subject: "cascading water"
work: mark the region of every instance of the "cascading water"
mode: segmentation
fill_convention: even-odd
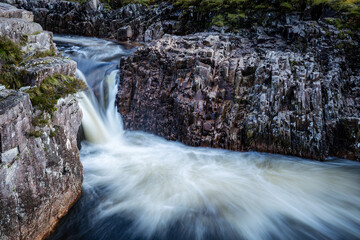
[[[86,80],[91,91],[80,94],[80,102],[84,115],[83,126],[87,141],[82,143],[81,158],[84,168],[83,196],[70,213],[62,222],[51,239],[215,239],[360,239],[360,164],[335,158],[323,163],[286,156],[250,152],[242,153],[204,148],[190,147],[141,132],[133,132],[123,131],[121,120],[114,103],[117,90],[117,77],[116,62],[121,55],[131,54],[131,50],[125,50],[120,46],[100,39],[61,36],[56,38],[60,49],[78,62],[78,77]],[[102,49],[98,56],[98,49]]]
[[[123,129],[120,116],[115,107],[115,98],[117,91],[116,77],[118,76],[118,70],[113,70],[110,74],[106,76],[103,82],[101,82],[100,89],[100,103],[97,99],[89,86],[88,85],[89,90],[86,94],[85,92],[78,93],[79,103],[83,113],[83,119],[82,124],[86,140],[92,143],[104,143],[111,140],[111,132],[123,133]],[[77,68],[77,77],[81,79],[85,82],[87,82],[83,73]]]

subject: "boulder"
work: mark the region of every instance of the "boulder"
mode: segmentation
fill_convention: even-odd
[[[124,26],[126,27],[122,27],[118,29],[117,35],[117,39],[120,41],[128,41],[133,36],[133,32],[131,28],[131,26]]]
[[[152,40],[160,38],[165,34],[184,34],[191,33],[204,29],[204,24],[199,24],[199,14],[191,9],[186,11],[180,8],[174,6],[168,2],[162,2],[156,5],[145,6],[141,4],[129,4],[118,9],[108,10],[105,5],[96,0],[90,0],[83,4],[76,2],[68,1],[40,0],[36,1],[24,0],[17,0],[17,5],[34,13],[34,20],[42,25],[44,29],[54,32],[116,39],[120,41],[125,41],[129,40],[134,41],[148,42]],[[5,2],[10,0],[1,0]]]
[[[12,40],[13,41],[19,44],[25,41],[26,41],[26,36],[29,35],[35,34],[40,32],[44,30],[42,28],[39,24],[22,19],[12,18],[0,18],[0,36],[6,36]]]
[[[20,9],[17,8],[5,3],[0,3],[0,17],[3,18],[19,18],[28,21],[32,22],[34,18],[33,14],[32,12]]]

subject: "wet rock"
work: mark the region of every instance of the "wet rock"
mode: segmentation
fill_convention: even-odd
[[[100,3],[99,0],[89,0],[88,2],[87,0],[87,4],[86,2],[88,8],[90,8],[87,10],[94,11],[98,10],[98,8]]]
[[[0,10],[3,16],[6,16],[6,18],[0,18],[0,36],[6,36],[16,43],[21,45],[22,49],[26,53],[25,57],[28,57],[37,52],[43,52],[51,50],[55,53],[57,52],[55,45],[53,42],[53,33],[44,31],[40,24],[29,21],[27,17],[19,18],[10,18],[13,17],[22,17],[12,14],[12,12],[16,12],[13,7],[7,4],[1,3]],[[30,14],[31,13],[26,11],[22,10],[22,15]]]
[[[126,27],[119,28],[117,34],[117,39],[121,41],[127,41],[133,36],[133,32],[131,28],[131,26],[124,26]]]
[[[53,54],[57,54],[57,49],[54,43],[53,42],[53,34],[52,32],[44,31],[40,31],[29,35],[24,35],[24,39],[25,43],[22,47],[22,51],[25,52],[25,57],[28,58],[35,54],[39,53],[40,52],[49,52],[49,51]]]
[[[249,150],[286,154],[322,160],[329,156],[337,156],[351,159],[360,160],[359,147],[358,119],[360,115],[359,88],[360,72],[353,55],[360,56],[358,50],[340,49],[336,47],[334,39],[324,32],[332,31],[330,27],[309,22],[302,22],[288,30],[292,35],[274,35],[269,38],[267,32],[273,32],[277,29],[258,29],[254,32],[248,30],[247,37],[209,33],[202,33],[180,37],[167,35],[160,39],[138,49],[134,55],[122,60],[121,80],[117,100],[118,107],[127,129],[146,131],[194,146],[208,146],[240,151]],[[357,41],[353,39],[351,44],[356,45]],[[283,28],[278,29],[280,34]]]
[[[27,35],[31,35],[35,33],[41,32],[43,30],[40,24],[21,19],[13,18],[0,18],[0,36],[6,36],[16,43],[20,43],[23,41],[25,41],[24,36]]]

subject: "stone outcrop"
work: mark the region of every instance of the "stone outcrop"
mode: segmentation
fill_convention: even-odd
[[[25,63],[23,67],[19,67],[26,72],[25,83],[30,86],[39,86],[42,81],[46,78],[53,75],[60,74],[69,75],[73,75],[76,71],[77,66],[75,61],[69,59],[65,59],[61,57],[46,57],[42,58],[32,59]]]
[[[55,114],[54,119],[46,128],[35,128],[32,124],[34,117],[33,109],[28,94],[11,90],[0,90],[1,157],[0,164],[0,191],[1,195],[0,206],[0,227],[1,239],[42,239],[49,234],[61,217],[65,215],[81,194],[82,172],[82,166],[80,162],[76,139],[77,128],[80,126],[82,115],[75,99],[70,97],[59,103],[58,110]],[[41,131],[41,136],[31,136],[34,130]]]
[[[34,17],[32,13],[32,12],[22,10],[12,6],[5,4],[1,4],[0,7],[0,17],[3,18],[12,18],[23,19],[32,22]]]
[[[295,21],[275,28],[253,28],[242,32],[239,36],[209,33],[202,33],[181,37],[166,35],[162,38],[138,49],[132,56],[122,60],[121,66],[122,70],[117,103],[126,128],[133,130],[142,130],[159,135],[171,140],[176,140],[192,146],[204,146],[242,151],[252,150],[293,155],[322,160],[329,156],[336,156],[360,161],[360,97],[359,34],[353,33],[338,37],[344,32],[324,23]]]
[[[82,117],[82,113],[74,96],[59,100],[56,106],[57,110],[51,116],[32,105],[28,94],[24,91],[6,89],[1,85],[0,92],[0,235],[1,240],[26,239],[33,240],[44,239],[80,196],[82,181],[82,165],[80,161],[76,138]],[[39,52],[56,52],[56,48],[52,40],[52,33],[44,32],[39,24],[31,22],[32,14],[23,10],[17,10],[6,4],[0,4],[0,32],[0,36],[6,36],[15,42],[22,44],[23,51],[25,56],[34,56]],[[55,74],[75,75],[76,63],[71,60],[55,57],[47,57],[39,59],[30,59],[18,68],[28,72],[26,84],[30,87],[38,86],[46,77]]]
[[[151,40],[160,38],[165,34],[187,34],[202,30],[204,26],[200,24],[196,21],[198,16],[190,10],[185,11],[168,3],[161,3],[157,5],[147,7],[140,4],[130,4],[119,9],[113,10],[104,9],[104,5],[94,0],[90,0],[84,4],[68,1],[40,0],[36,1],[24,0],[3,0],[33,12],[35,21],[41,24],[47,30],[58,33],[72,34],[115,39],[122,41],[130,40],[140,42],[150,42]]]
[[[0,3],[0,36],[5,36],[7,37],[17,44],[21,44],[22,50],[25,54],[24,57],[29,57],[34,54],[40,52],[45,52],[50,50],[56,53],[57,51],[55,44],[53,42],[53,34],[50,32],[44,31],[40,24],[28,20],[33,20],[33,14],[29,11],[17,9],[10,5],[2,3]],[[18,14],[9,14],[15,12]],[[20,18],[13,18],[14,16]]]

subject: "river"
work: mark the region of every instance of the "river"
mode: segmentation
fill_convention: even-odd
[[[286,239],[360,239],[360,163],[333,158],[320,162],[286,156],[253,152],[235,152],[223,150],[187,146],[177,142],[171,142],[159,137],[139,131],[125,131],[115,105],[116,83],[120,81],[117,68],[120,57],[132,54],[134,49],[101,39],[71,36],[55,35],[55,40],[61,53],[75,60],[78,64],[77,76],[88,83],[89,92],[79,94],[80,104],[84,114],[83,127],[86,140],[82,142],[80,156],[84,169],[83,195],[62,221],[50,238],[54,240],[75,239],[79,240],[158,239]]]

